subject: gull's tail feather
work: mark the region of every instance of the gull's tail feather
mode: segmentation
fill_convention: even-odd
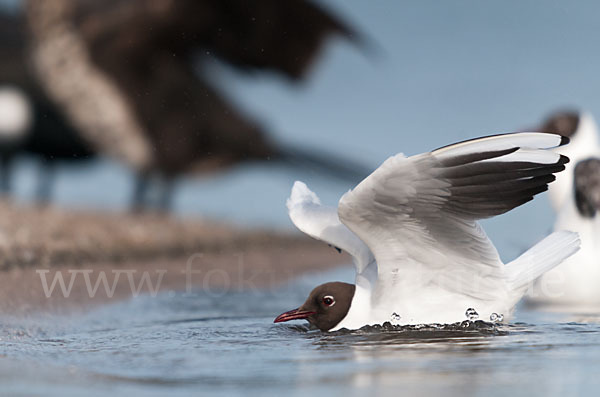
[[[578,233],[567,231],[559,231],[551,234],[510,263],[506,264],[507,281],[515,291],[524,291],[529,284],[546,272],[550,270],[578,251],[580,247],[580,241]]]
[[[306,149],[294,147],[282,147],[278,149],[278,158],[283,161],[293,166],[299,166],[319,173],[323,173],[336,178],[356,184],[368,176],[373,170],[357,162],[315,149]]]

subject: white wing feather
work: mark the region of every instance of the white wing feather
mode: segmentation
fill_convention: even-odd
[[[293,186],[291,194],[286,204],[292,221],[297,228],[312,237],[325,242],[333,246],[348,252],[352,257],[358,274],[363,273],[368,266],[374,261],[373,255],[365,243],[344,225],[340,222],[336,208],[326,206],[322,205],[317,195],[313,192],[302,182],[296,181]]]
[[[504,268],[495,248],[476,220],[501,214],[532,199],[534,195],[544,190],[553,179],[552,173],[562,170],[567,159],[550,151],[538,150],[557,146],[565,142],[560,136],[540,133],[519,133],[488,137],[464,142],[412,157],[395,156],[388,159],[374,172],[340,200],[338,209],[339,219],[370,248],[376,259],[378,268],[376,299],[378,294],[389,296],[391,290],[399,291],[406,296],[431,287],[490,301],[504,298],[498,294],[506,294]]]

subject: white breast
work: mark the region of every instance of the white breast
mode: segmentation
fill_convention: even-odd
[[[26,134],[32,123],[33,115],[32,107],[30,101],[23,91],[17,88],[8,86],[4,86],[0,88],[0,139],[7,141],[18,139],[22,137]]]

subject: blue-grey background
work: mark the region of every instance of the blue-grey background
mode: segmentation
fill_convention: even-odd
[[[549,112],[563,106],[578,107],[595,112],[600,106],[597,75],[600,68],[600,58],[598,50],[600,3],[592,1],[444,1],[422,0],[406,1],[322,0],[323,4],[352,23],[375,44],[369,53],[341,40],[330,41],[305,85],[294,85],[272,74],[243,75],[219,63],[208,66],[232,99],[265,124],[279,141],[325,150],[359,160],[373,167],[397,152],[412,155],[453,142],[482,135],[523,129],[536,124]],[[181,179],[175,200],[177,213],[186,215],[195,214],[225,219],[239,224],[291,228],[284,202],[295,179],[302,179],[328,203],[335,204],[338,197],[352,186],[320,177],[313,173],[263,164],[236,168],[230,172],[208,177]],[[61,169],[55,198],[62,206],[125,209],[132,187],[131,173],[118,164],[103,160],[89,168]],[[544,196],[505,216],[486,222],[486,228],[506,259],[513,257],[546,234],[552,226],[553,215]],[[20,198],[28,200],[35,185],[36,169],[31,161],[23,161],[18,168],[17,192]],[[14,0],[4,0],[3,4],[19,4]]]
[[[306,332],[299,326],[271,323],[275,313],[298,306],[313,286],[328,280],[352,280],[353,271],[350,267],[330,273],[312,274],[271,290],[233,292],[217,297],[205,293],[149,295],[92,310],[85,315],[66,318],[50,315],[15,319],[3,315],[0,330],[0,395],[200,395],[392,395],[596,395],[600,383],[599,316],[562,318],[519,309],[514,323],[497,336],[450,334],[425,339],[395,335],[364,334],[336,335]],[[377,45],[373,53],[361,52],[347,42],[333,41],[325,50],[306,85],[294,86],[274,75],[243,76],[219,63],[209,65],[214,77],[234,100],[268,126],[276,140],[316,148],[363,161],[373,167],[398,151],[410,155],[480,135],[523,129],[536,123],[556,107],[575,106],[597,113],[600,109],[597,74],[600,69],[598,50],[600,3],[592,1],[541,1],[527,0],[483,1],[405,1],[321,0],[364,32]],[[282,169],[265,164],[242,167],[213,177],[181,179],[176,197],[176,212],[182,216],[208,216],[250,226],[264,226],[293,230],[284,206],[294,179],[303,179],[331,205],[351,186],[301,170]],[[121,210],[126,208],[132,187],[132,174],[119,164],[104,159],[87,168],[61,168],[56,199],[61,206]],[[486,229],[506,260],[515,256],[549,232],[554,216],[544,195],[510,214],[485,222]],[[24,158],[17,169],[18,199],[30,200],[37,179],[35,163]],[[16,6],[19,0],[0,0],[0,4]]]

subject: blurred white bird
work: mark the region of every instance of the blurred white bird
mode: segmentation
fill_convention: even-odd
[[[518,133],[486,137],[459,143],[408,158],[400,154],[388,159],[368,177],[341,198],[337,208],[323,206],[316,195],[303,182],[296,182],[287,204],[292,221],[303,232],[348,252],[352,256],[356,269],[356,284],[328,283],[315,288],[302,306],[278,316],[274,322],[306,319],[321,330],[356,329],[364,326],[390,321],[395,324],[449,323],[476,318],[495,321],[508,317],[532,281],[577,251],[579,240],[576,233],[566,232],[554,233],[512,262],[504,266],[495,248],[476,220],[504,213],[531,200],[555,179],[553,174],[564,170],[567,158],[548,149],[565,144],[569,139],[553,134],[535,133]]]
[[[540,130],[546,132],[563,134],[570,137],[571,142],[561,153],[569,156],[571,161],[563,172],[558,175],[556,182],[550,185],[549,191],[553,206],[557,213],[554,230],[571,230],[579,233],[581,240],[581,250],[558,266],[541,277],[536,283],[528,298],[529,302],[546,308],[576,312],[600,311],[600,235],[600,155],[600,136],[595,120],[590,114],[582,112],[558,112],[549,117]]]

